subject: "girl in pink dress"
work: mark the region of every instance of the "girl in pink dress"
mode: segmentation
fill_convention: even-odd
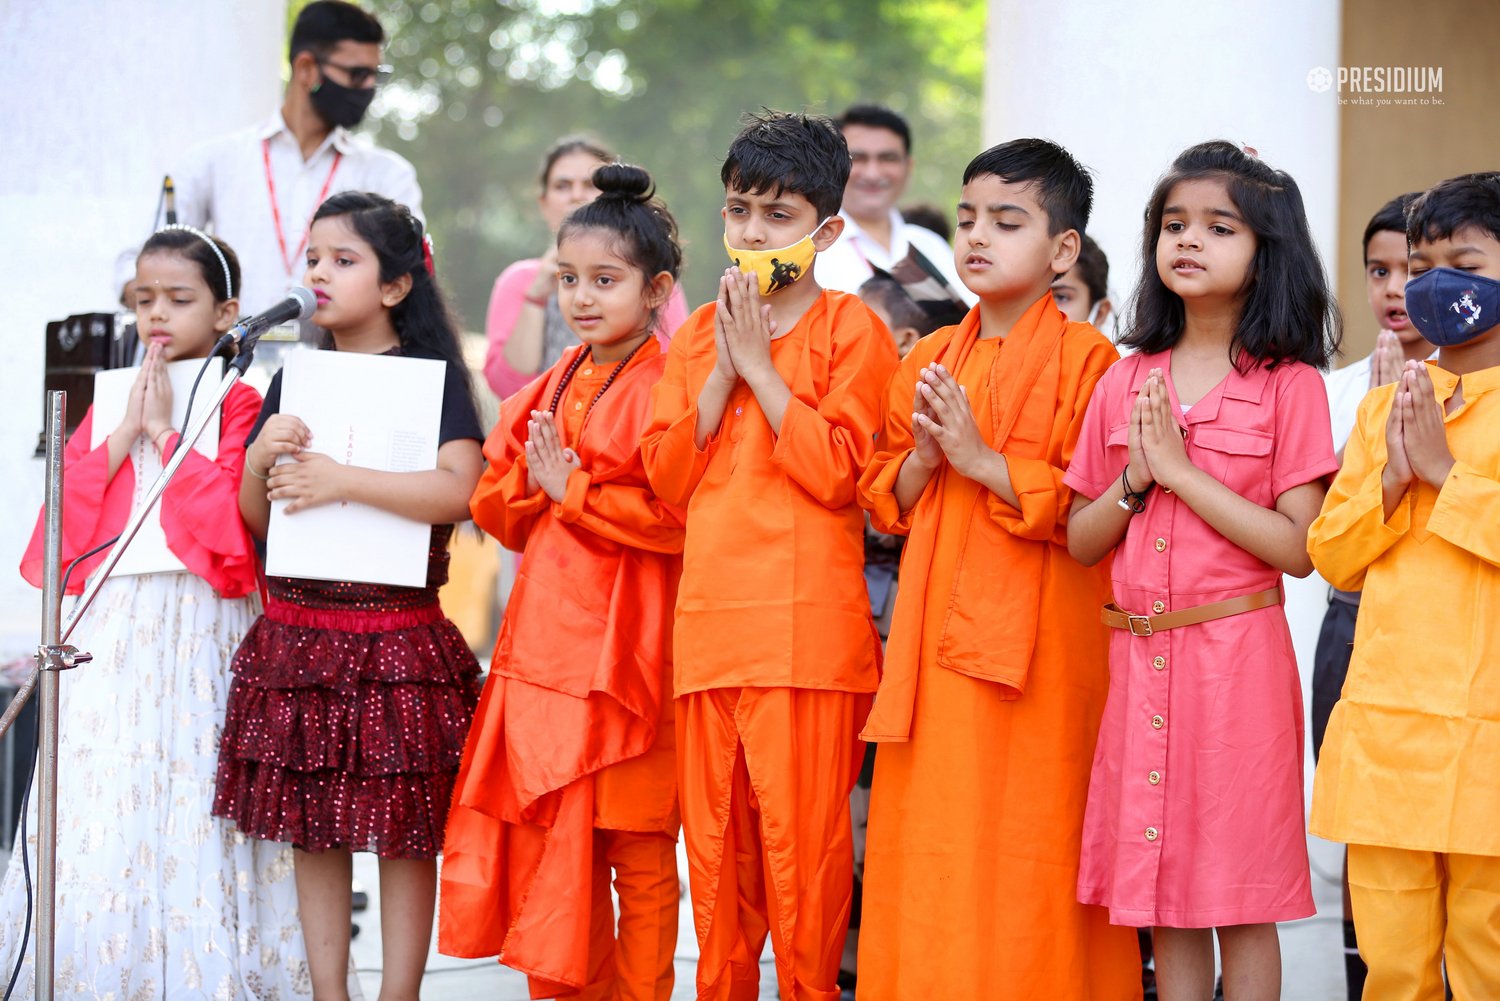
[[[1228,1001],[1280,998],[1280,955],[1275,923],[1314,914],[1305,844],[1302,783],[1303,729],[1300,683],[1279,585],[1281,574],[1308,575],[1307,530],[1323,502],[1323,477],[1337,470],[1321,376],[1338,343],[1339,321],[1293,179],[1226,141],[1186,149],[1157,185],[1148,206],[1141,277],[1125,344],[1138,350],[1111,367],[1095,390],[1065,482],[1077,492],[1068,531],[1071,554],[1090,566],[1113,553],[1114,603],[1103,611],[1111,636],[1111,686],[1093,765],[1079,877],[1080,900],[1108,907],[1114,923],[1154,927],[1158,991],[1162,1001],[1208,999],[1214,988],[1213,932],[1218,931]]]

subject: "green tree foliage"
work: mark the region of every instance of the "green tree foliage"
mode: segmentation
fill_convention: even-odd
[[[835,114],[853,102],[889,104],[912,120],[917,168],[906,202],[929,201],[951,213],[962,167],[978,149],[984,32],[984,0],[502,0],[366,0],[388,29],[394,77],[378,98],[370,128],[380,140],[415,164],[438,251],[440,275],[471,329],[480,327],[493,278],[512,260],[540,255],[547,237],[536,208],[540,155],[558,136],[588,132],[651,172],[683,231],[686,255],[685,290],[691,305],[708,299],[722,265],[719,166],[742,113],[764,107]]]

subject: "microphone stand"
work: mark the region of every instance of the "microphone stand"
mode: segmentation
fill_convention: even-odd
[[[46,437],[46,484],[44,504],[44,587],[41,638],[35,657],[37,666],[0,719],[0,736],[4,735],[34,690],[39,686],[38,799],[35,990],[36,1001],[54,1001],[57,784],[60,672],[90,661],[93,657],[66,643],[146,519],[152,515],[163,492],[210,421],[218,419],[221,404],[249,366],[260,332],[243,333],[235,358],[230,361],[211,401],[180,436],[178,446],[81,596],[64,624],[61,620],[61,557],[65,391],[49,392]],[[215,349],[235,340],[232,330]]]

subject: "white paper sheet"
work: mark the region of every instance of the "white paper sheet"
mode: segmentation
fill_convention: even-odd
[[[144,522],[113,572],[117,576],[186,570],[180,559],[168,548],[161,524],[161,504],[159,500],[153,515]],[[139,367],[101,371],[95,375],[91,445],[96,448],[102,445],[126,414],[130,390],[139,373]],[[131,512],[133,516],[163,468],[158,451],[142,434],[131,447],[130,455],[135,474],[135,489]],[[193,383],[203,365],[203,359],[169,362],[167,370],[172,387],[172,425],[182,431],[186,430],[186,410]],[[224,365],[223,359],[214,359],[203,374],[194,403],[195,415],[200,415],[222,380]],[[211,459],[217,458],[220,422],[212,419],[194,446],[196,451]],[[238,515],[227,511],[226,516]]]
[[[435,469],[446,364],[439,360],[320,351],[298,351],[287,356],[281,383],[281,413],[298,416],[308,427],[313,437],[311,449],[343,463],[392,473]],[[268,575],[420,587],[426,583],[431,526],[362,504],[331,504],[286,514],[287,501],[273,501],[267,539],[267,571]]]

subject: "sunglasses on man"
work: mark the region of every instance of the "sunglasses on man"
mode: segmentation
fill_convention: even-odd
[[[319,58],[317,61],[320,68],[333,68],[341,71],[348,77],[350,87],[361,89],[386,83],[392,75],[392,67],[384,64],[376,67],[362,66],[348,66]]]

